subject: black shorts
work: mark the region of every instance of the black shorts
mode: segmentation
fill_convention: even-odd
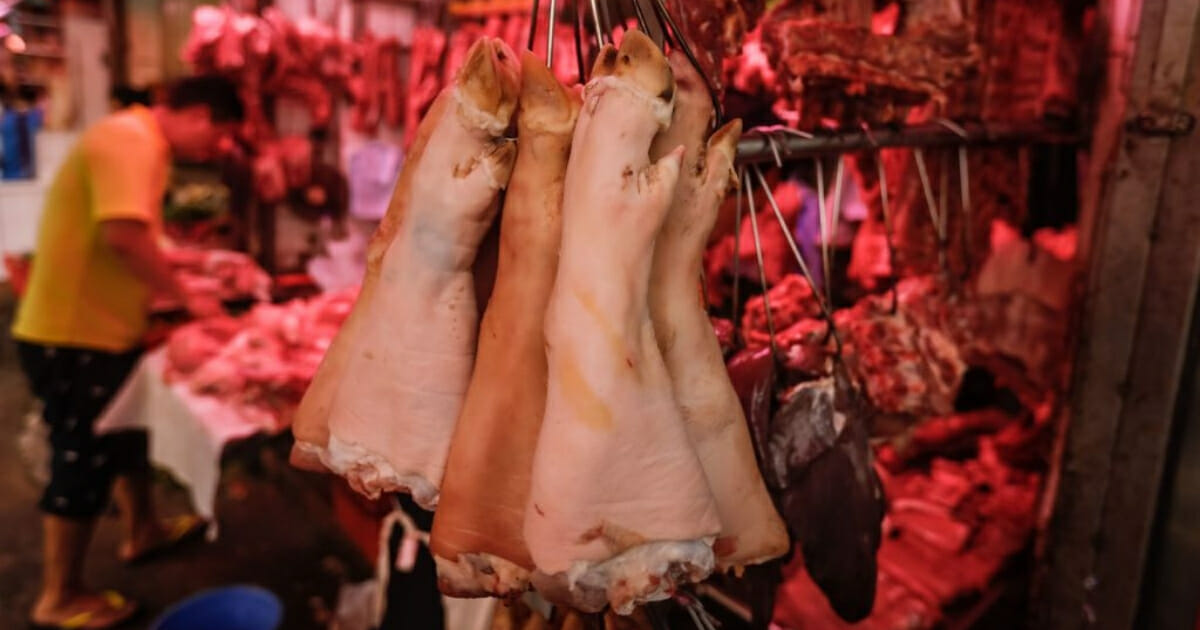
[[[17,346],[20,363],[30,382],[33,394],[44,402],[43,417],[49,428],[52,458],[50,465],[50,481],[39,504],[45,513],[70,518],[91,518],[100,514],[108,505],[112,482],[116,475],[144,472],[149,470],[147,434],[143,431],[127,431],[97,436],[93,425],[134,369],[141,354],[140,350],[117,354],[76,348],[54,347],[18,342]]]

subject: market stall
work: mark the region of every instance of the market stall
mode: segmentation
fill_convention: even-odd
[[[1191,334],[1197,272],[1188,186],[1196,8],[1173,0],[1074,2],[1057,0],[692,2],[683,0],[227,3],[194,7],[180,55],[191,71],[233,78],[248,112],[220,167],[181,168],[166,206],[180,274],[226,301],[236,315],[182,323],[164,302],[157,347],[104,415],[103,429],[151,428],[151,457],[189,487],[198,512],[211,517],[224,449],[255,434],[286,436],[295,467],[325,475],[346,530],[380,568],[372,617],[394,620],[404,595],[440,589],[445,603],[420,612],[450,628],[968,628],[978,624],[1131,627],[1138,618],[1140,576],[1160,570],[1150,541],[1164,469],[1178,502],[1188,497],[1170,461]],[[1135,42],[1136,60],[1108,60],[1098,51]],[[1094,541],[1102,533],[1136,540],[1119,551]],[[1155,38],[1185,41],[1154,52]]]

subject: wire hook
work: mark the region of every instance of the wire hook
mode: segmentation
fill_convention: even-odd
[[[938,210],[939,206],[935,198],[928,174],[922,148],[914,148],[913,153],[933,226],[937,237],[939,250],[939,258],[944,272],[946,263],[945,256],[945,248],[946,240],[943,221]]]
[[[734,252],[732,267],[733,276],[732,299],[733,303],[732,310],[732,316],[736,334],[741,328],[739,319],[740,299],[740,274],[741,228],[743,212],[743,195],[745,191],[742,181],[742,173],[737,173],[738,183],[736,194],[735,211]]]
[[[533,0],[532,3],[531,17],[529,31],[527,46],[528,50],[533,51],[536,41],[538,20],[540,15],[540,0]]]
[[[757,178],[784,234],[785,239],[797,262],[803,275],[811,288],[815,299],[829,328],[829,332],[835,340],[836,347],[839,355],[841,351],[841,341],[835,327],[832,311],[832,304],[823,298],[814,281],[814,277],[805,260],[800,252],[789,227],[760,169],[756,165],[751,167]]]
[[[553,67],[555,33],[556,29],[557,7],[557,0],[549,0],[549,8],[547,26],[547,41],[546,64],[549,69]]]
[[[769,336],[769,343],[773,358],[779,358],[778,349],[776,343],[776,336],[769,294],[770,287],[767,280],[760,236],[759,232],[752,184],[748,173],[743,170],[741,177],[746,187],[749,206],[750,218],[760,279],[763,290],[762,294]]]
[[[611,26],[608,21],[607,4],[603,10],[603,16],[601,15],[602,11],[599,7],[597,0],[589,0],[593,22],[596,33],[596,38],[599,46],[604,46],[612,41],[606,36],[611,30]]]

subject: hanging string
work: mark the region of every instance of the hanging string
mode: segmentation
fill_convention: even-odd
[[[555,29],[557,18],[557,0],[549,0],[549,8],[547,24],[546,64],[548,68],[553,68],[554,49]]]
[[[536,43],[537,27],[540,15],[540,0],[533,0],[532,5],[531,16],[528,39],[526,48],[532,52]]]
[[[739,317],[740,301],[740,274],[741,229],[743,208],[742,202],[744,189],[741,179],[742,174],[738,173],[738,188],[736,192],[735,209],[735,218],[734,253],[732,266],[733,276],[732,299],[733,297],[732,316],[736,334],[741,329]]]
[[[949,196],[949,154],[941,151],[940,156],[939,191],[939,222],[937,228],[939,265],[945,277],[950,278],[950,272],[948,256],[949,252],[948,218],[949,214],[948,200]]]
[[[841,350],[841,341],[834,322],[831,303],[825,300],[817,289],[813,276],[795,241],[787,222],[761,171],[756,165],[752,168],[783,232],[787,243],[799,266],[802,274],[813,290],[813,295],[829,328],[829,333],[833,336],[838,354]]]
[[[769,292],[770,288],[766,276],[763,252],[759,232],[752,184],[749,175],[743,171],[739,177],[745,186],[749,206],[750,220],[755,247],[755,251],[761,284],[763,290],[762,294],[769,336],[769,342],[773,357],[778,357],[778,349],[776,345],[776,334],[770,302]]]
[[[968,279],[972,273],[973,261],[973,215],[970,190],[969,164],[966,146],[961,146],[958,150],[960,193],[963,208],[964,220],[962,233],[964,260],[963,280]]]
[[[840,218],[845,171],[844,164],[845,160],[843,155],[839,154],[837,158],[837,164],[834,181],[833,204],[831,215],[831,230],[830,239],[836,239],[839,231]]]
[[[602,46],[612,42],[608,36],[611,31],[611,26],[608,20],[607,8],[606,3],[603,9],[599,8],[596,0],[589,0],[593,22],[596,33],[597,46]]]
[[[943,245],[946,241],[943,229],[943,222],[938,211],[938,204],[934,197],[934,195],[928,174],[922,148],[915,148],[913,152],[931,220],[937,236],[939,251],[939,260],[945,272],[945,253]]]
[[[823,284],[823,290],[829,299],[832,304],[831,289],[832,279],[830,255],[825,238],[828,233],[828,214],[825,193],[824,168],[822,158],[818,157],[814,159],[816,169],[816,178],[818,201],[818,212],[819,236],[821,249]]]
[[[894,228],[890,208],[886,168],[884,164],[882,150],[876,152],[876,160],[880,192],[880,202],[884,219],[885,237],[889,260],[889,273],[891,285],[891,305],[890,312],[894,315],[898,309],[898,273],[896,252],[894,244]]]
[[[587,82],[582,43],[582,37],[584,13],[581,9],[581,4],[583,0],[575,0],[573,7],[574,13],[573,24],[574,46],[577,64],[578,82],[582,84]]]

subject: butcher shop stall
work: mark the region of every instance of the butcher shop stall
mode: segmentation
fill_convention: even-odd
[[[165,297],[156,301],[152,350],[103,415],[98,431],[149,428],[151,458],[186,489],[192,506],[223,536],[217,496],[233,453],[274,464],[271,479],[299,478],[376,574],[343,592],[335,628],[913,629],[1198,627],[1200,584],[1196,290],[1200,283],[1200,140],[1194,129],[1200,95],[1200,9],[1193,0],[303,0],[205,2],[116,0],[55,39],[53,3],[14,3],[1,67],[57,83],[5,114],[5,159],[27,165],[25,181],[0,185],[6,199],[37,195],[65,131],[99,115],[66,77],[86,75],[91,56],[38,57],[50,47],[93,46],[124,60],[103,69],[106,80],[153,101],[156,84],[187,74],[218,74],[235,81],[247,114],[218,164],[176,164],[163,210],[177,274],[225,301],[229,315],[195,320]],[[31,258],[11,209],[0,211],[7,272],[18,293]],[[25,142],[8,147],[10,126],[46,126]],[[115,25],[100,41],[86,27],[97,20]]]

